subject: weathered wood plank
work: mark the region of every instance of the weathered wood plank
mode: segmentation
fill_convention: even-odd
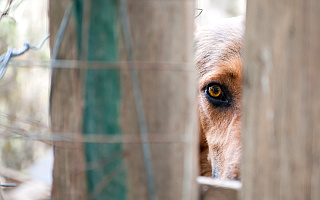
[[[81,73],[79,69],[59,69],[59,66],[55,66],[58,68],[53,69],[52,74],[50,103],[51,123],[51,130],[55,133],[64,133],[73,134],[77,138],[81,138],[82,132],[82,106],[83,104],[81,82],[82,78]],[[83,152],[83,147],[81,143],[69,144],[58,142],[54,142],[54,159],[53,178],[52,199],[68,199],[73,200],[86,199],[86,183],[85,164]],[[75,23],[74,19],[71,17],[64,34],[57,58],[63,60],[73,60],[77,59],[77,37]],[[61,1],[50,1],[49,8],[50,32],[50,48],[52,53],[56,36],[67,6],[69,6],[71,1]]]
[[[187,142],[150,143],[152,169],[154,176],[155,192],[158,199],[197,199],[197,189],[195,177],[198,173],[197,144],[197,129],[196,106],[196,73],[193,64],[193,34],[194,2],[190,1],[141,1],[127,0],[128,16],[131,29],[131,36],[135,61],[156,64],[156,67],[138,71],[140,86],[148,133],[155,134],[179,134],[187,138]],[[141,144],[124,144],[126,155],[125,159],[128,167],[128,182],[129,188],[128,199],[150,199],[143,152]],[[139,134],[138,118],[135,106],[129,72],[122,71],[122,82],[124,94],[122,114],[122,128],[123,134]],[[176,67],[175,63],[185,63],[185,68],[181,70],[173,69]],[[123,56],[124,61],[126,56]]]
[[[320,92],[318,88],[320,81],[318,74],[320,74],[320,58],[319,53],[320,47],[319,32],[320,34],[319,13],[320,5],[318,1],[314,0],[301,1],[297,0],[291,1],[277,1],[249,0],[247,7],[247,21],[245,42],[244,89],[243,135],[244,147],[242,170],[243,187],[242,198],[246,200],[255,199],[268,200],[275,199],[319,199],[320,176],[319,149],[320,142],[319,138],[320,124],[318,123],[320,110]]]
[[[195,178],[198,173],[197,168],[198,164],[197,153],[197,128],[195,95],[196,91],[195,79],[196,74],[193,65],[193,21],[194,13],[193,2],[184,1],[164,2],[129,1],[128,5],[135,56],[135,61],[159,63],[159,69],[164,64],[175,67],[174,63],[185,63],[185,69],[179,70],[170,70],[154,69],[139,71],[140,84],[148,129],[151,134],[180,134],[185,136],[185,140],[180,142],[170,142],[150,145],[157,199],[196,199],[198,194]],[[54,131],[82,133],[82,119],[77,117],[82,116],[81,85],[82,80],[81,73],[77,74],[71,73],[67,70],[65,76],[61,76],[61,71],[55,71],[53,75],[53,82],[62,81],[61,85],[54,85],[52,92],[52,109],[55,113],[52,117]],[[127,199],[149,199],[150,195],[148,193],[141,144],[124,144],[129,190]],[[122,134],[139,134],[139,129],[132,91],[132,87],[127,71],[122,71],[122,94],[123,99],[121,116]],[[72,151],[60,150],[56,148],[55,152],[58,159],[55,164],[55,183],[65,187],[61,189],[61,194],[53,193],[54,199],[73,199],[77,195],[69,194],[71,181],[62,184],[63,177],[67,180],[71,177],[78,180],[69,169],[73,169],[74,165],[78,165],[79,161],[74,161]],[[104,187],[100,188],[100,182],[95,183],[90,179],[90,196],[98,188],[98,193],[104,190]],[[70,41],[70,47],[74,48],[76,36],[71,37],[65,35]],[[86,188],[83,188],[82,193],[78,193],[78,199],[84,199]],[[88,53],[88,60],[102,60],[95,58],[101,54],[93,54],[91,58]],[[69,53],[67,59],[75,59],[77,52]],[[111,175],[117,177],[119,173],[107,172],[100,175]],[[73,127],[69,124],[76,111],[78,115],[73,121]],[[109,190],[113,189],[114,184],[108,184]],[[72,112],[68,113],[69,109],[61,110],[69,106]],[[120,180],[119,185],[127,183]],[[95,132],[88,128],[88,133]],[[62,88],[66,84],[71,87]],[[93,123],[101,123],[100,119]],[[113,119],[118,119],[117,114]],[[95,81],[95,77],[89,79]],[[57,187],[52,191],[58,191]],[[75,191],[80,188],[71,189]],[[116,105],[113,109],[118,109]],[[58,171],[63,173],[58,175]],[[61,54],[60,58],[64,58]]]

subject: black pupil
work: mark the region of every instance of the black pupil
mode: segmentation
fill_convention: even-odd
[[[220,88],[216,86],[214,87],[213,88],[213,93],[215,94],[219,94],[220,90]]]

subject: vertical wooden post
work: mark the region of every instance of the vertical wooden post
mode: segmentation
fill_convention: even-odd
[[[148,132],[148,136],[150,140],[157,138],[163,139],[163,142],[155,143],[150,143],[151,162],[155,188],[155,194],[158,199],[196,199],[198,190],[195,179],[198,173],[197,142],[196,91],[196,70],[193,64],[193,49],[194,1],[143,1],[127,0],[127,10],[132,43],[134,64],[138,71],[139,85],[142,95],[142,101]],[[127,155],[125,159],[128,167],[128,199],[149,199],[153,196],[148,188],[147,170],[144,162],[145,156],[141,144],[124,144],[124,148]],[[134,134],[138,135],[140,130],[135,104],[137,100],[133,98],[133,88],[128,71],[123,71],[122,76],[124,90],[122,116],[122,126],[123,134],[127,136]]]
[[[127,6],[128,17],[131,29],[131,36],[134,52],[134,60],[138,69],[139,86],[146,119],[149,140],[161,140],[150,144],[151,164],[154,178],[155,192],[157,199],[197,199],[196,177],[198,173],[197,144],[196,87],[196,70],[193,64],[193,35],[194,1],[176,1],[172,2],[154,1],[137,1],[129,0]],[[85,136],[90,134],[117,135],[122,134],[124,138],[134,137],[139,138],[140,129],[137,118],[137,114],[132,91],[132,83],[127,69],[122,71],[106,69],[88,70],[84,80],[80,74],[69,73],[67,69],[64,76],[56,68],[53,76],[52,101],[52,120],[59,128],[55,131],[83,132]],[[144,161],[145,157],[140,143],[130,142],[126,144],[85,144],[85,152],[87,167],[87,178],[83,181],[88,183],[88,198],[93,199],[150,199]],[[74,52],[73,57],[65,57],[72,60],[78,55],[80,59],[87,61],[117,62],[121,58],[125,60],[125,53],[117,54],[125,47],[124,41],[119,40],[118,1],[89,1],[75,0],[77,28],[79,34],[78,43],[79,50]],[[55,169],[55,178],[65,192],[57,195],[53,192],[54,199],[75,199],[66,193],[70,185],[61,183],[65,176],[77,181],[77,177],[69,176],[78,162],[63,150],[63,154],[56,154]],[[65,128],[72,116],[78,120],[75,124],[77,129]],[[74,35],[64,36],[70,40],[66,44],[72,43],[72,49],[76,43]],[[68,85],[56,86],[63,76]],[[73,116],[68,107],[77,109],[77,116]],[[87,195],[84,187],[83,195],[77,199],[84,199]],[[54,191],[58,191],[58,186],[54,183]],[[140,63],[146,67],[141,71]],[[81,95],[84,90],[84,103]],[[53,19],[56,13],[50,13]],[[62,117],[59,122],[59,116],[62,112]],[[81,88],[83,81],[85,88]],[[83,120],[78,117],[83,115]]]
[[[243,138],[244,148],[242,171],[243,188],[242,199],[248,200],[253,199],[259,199],[263,200],[276,199],[289,200],[320,199],[320,125],[319,121],[320,117],[320,92],[319,88],[320,80],[318,76],[320,72],[320,42],[319,38],[320,32],[319,20],[320,16],[320,2],[315,0],[272,1],[258,0],[248,0],[247,5],[247,19],[245,43],[244,88]]]
[[[79,69],[63,69],[57,66],[52,70],[51,94],[50,98],[51,130],[55,133],[62,133],[73,134],[67,136],[78,138],[82,136],[82,105],[83,104],[81,83],[82,81],[82,77]],[[52,199],[57,200],[65,199],[74,200],[86,199],[86,177],[84,172],[85,164],[82,143],[70,143],[54,142],[54,157],[53,180]],[[77,37],[74,18],[72,16],[69,20],[68,27],[66,28],[57,58],[63,60],[73,60],[77,59]],[[61,1],[50,1],[49,8],[50,32],[50,48],[52,53],[56,36],[67,6],[69,6],[71,1],[59,0]]]

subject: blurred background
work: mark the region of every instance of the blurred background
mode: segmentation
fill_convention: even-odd
[[[5,75],[0,81],[0,157],[0,184],[13,183],[17,185],[15,188],[3,188],[3,194],[4,199],[28,199],[32,200],[48,198],[50,194],[52,179],[51,179],[53,159],[52,146],[36,139],[32,139],[32,137],[49,134],[49,101],[50,71],[49,67],[50,53],[47,41],[44,46],[38,51],[31,50],[24,54],[11,60]],[[0,0],[0,54],[4,54],[9,46],[16,49],[20,49],[25,41],[37,46],[48,33],[48,8],[46,0]],[[231,17],[245,14],[245,0],[197,0],[196,5],[195,17],[200,14],[196,19],[195,23],[200,26],[212,23],[222,18]]]
[[[0,153],[1,157],[0,164],[0,168],[1,184],[10,183],[14,183],[19,185],[13,189],[9,188],[4,188],[4,199],[37,199],[37,196],[31,196],[32,193],[36,194],[44,193],[48,195],[50,191],[52,165],[53,161],[51,146],[37,140],[30,139],[30,136],[37,134],[49,134],[48,124],[49,114],[48,110],[49,96],[49,68],[40,64],[35,65],[31,63],[48,62],[50,57],[48,42],[46,42],[44,46],[38,51],[31,50],[24,54],[13,59],[9,65],[5,75],[0,81]],[[24,42],[28,41],[33,45],[38,46],[41,41],[48,33],[47,1],[27,0],[2,0],[0,3],[0,53],[3,54],[9,46],[16,49],[22,48]]]
[[[225,1],[217,0],[197,0],[196,3],[196,7],[197,9],[201,9],[203,10],[201,14],[197,17],[195,21],[197,25],[202,26],[210,24],[215,22],[222,18],[237,17],[235,16],[245,15],[246,7],[246,0],[223,0]],[[196,9],[196,17],[200,12],[201,11],[197,10]]]

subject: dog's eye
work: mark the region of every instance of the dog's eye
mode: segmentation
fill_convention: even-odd
[[[211,102],[214,105],[218,107],[225,106],[229,106],[231,102],[231,96],[226,88],[222,86],[218,83],[217,83],[214,82],[210,83],[202,89],[205,91],[206,97],[210,103]]]
[[[211,85],[213,86],[209,86],[208,89],[208,93],[211,97],[216,98],[220,96],[222,92],[221,87],[217,85]]]

